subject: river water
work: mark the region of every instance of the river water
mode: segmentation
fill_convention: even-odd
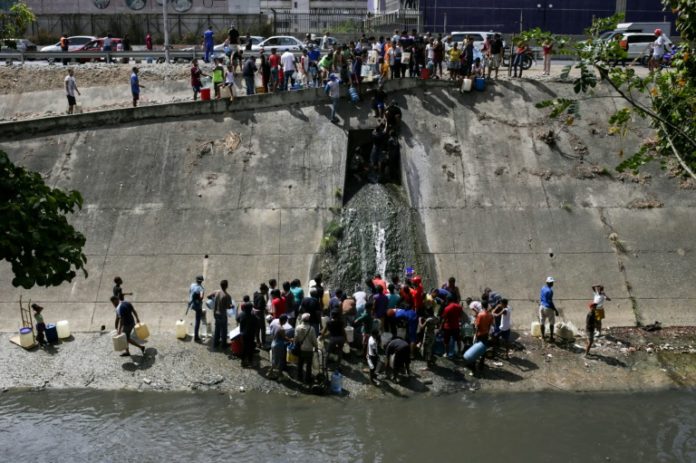
[[[362,400],[354,398],[266,395],[248,392],[231,395],[212,393],[101,392],[77,391],[8,392],[0,395],[0,462],[202,461],[275,462],[295,461],[456,462],[696,462],[696,400],[691,392],[605,394],[519,393],[504,395],[471,394],[403,399]]]

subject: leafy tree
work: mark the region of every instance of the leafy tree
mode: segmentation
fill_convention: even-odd
[[[83,200],[79,192],[75,191],[66,192],[47,186],[38,173],[29,171],[12,163],[5,152],[0,151],[0,241],[0,259],[6,260],[11,264],[14,275],[12,282],[14,286],[29,289],[35,285],[44,286],[56,286],[65,281],[72,281],[80,269],[87,276],[85,268],[86,258],[82,251],[86,238],[68,223],[66,215],[82,208]]]
[[[37,20],[34,13],[24,1],[19,1],[9,8],[9,12],[4,12],[0,11],[0,22],[3,26],[0,30],[0,39],[15,38],[20,38],[24,33],[29,25]]]
[[[567,79],[573,66],[580,73],[573,81],[575,94],[591,94],[599,83],[606,83],[615,94],[629,103],[628,107],[619,110],[609,117],[610,133],[626,134],[634,115],[649,119],[656,132],[656,138],[645,141],[638,152],[624,159],[617,167],[618,171],[630,170],[636,172],[644,165],[654,159],[659,159],[664,167],[668,160],[675,160],[683,174],[696,179],[696,101],[696,62],[694,58],[696,38],[696,0],[663,0],[663,4],[677,15],[677,30],[681,33],[682,42],[673,59],[669,68],[652,70],[647,76],[638,76],[634,68],[613,66],[619,60],[625,59],[627,55],[616,40],[608,41],[600,39],[600,33],[611,30],[624,18],[620,15],[595,20],[587,31],[588,39],[568,47],[578,57],[575,65],[565,67],[560,77]],[[555,118],[565,114],[567,124],[572,122],[579,115],[581,98],[558,98],[537,103],[539,108],[551,108],[550,116]]]

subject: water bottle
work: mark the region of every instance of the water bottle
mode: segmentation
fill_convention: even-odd
[[[334,394],[341,394],[343,389],[342,386],[342,382],[343,378],[341,373],[338,371],[334,371],[331,378],[331,392]]]

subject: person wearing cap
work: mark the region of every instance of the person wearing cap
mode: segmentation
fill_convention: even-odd
[[[140,93],[140,89],[145,87],[144,85],[140,85],[138,75],[139,71],[139,67],[132,67],[132,73],[130,77],[130,82],[132,97],[132,103],[133,107],[137,107],[138,102]]]
[[[296,329],[294,341],[300,345],[300,355],[298,360],[297,377],[298,381],[302,381],[306,384],[311,384],[312,380],[312,366],[314,350],[318,347],[316,334],[310,323],[310,313],[304,313],[301,318],[301,323]]]
[[[340,81],[336,75],[332,73],[329,76],[329,81],[326,85],[324,90],[331,100],[331,113],[330,118],[331,122],[336,123],[340,121],[336,116],[337,109],[340,97]]]
[[[652,52],[651,57],[649,63],[649,71],[660,70],[660,65],[662,61],[664,55],[667,50],[667,43],[666,39],[663,34],[661,29],[657,28],[659,29],[655,29],[654,34],[656,38],[652,45]]]
[[[545,336],[545,323],[547,319],[549,323],[550,336],[549,341],[554,343],[554,330],[555,316],[559,314],[553,301],[553,288],[555,280],[550,275],[546,280],[546,284],[541,288],[540,297],[539,315],[542,337],[543,340]]]
[[[202,315],[202,305],[204,293],[204,288],[202,284],[204,280],[203,276],[200,275],[195,278],[195,282],[191,284],[189,291],[189,296],[188,309],[195,311],[194,338],[194,342],[201,342],[201,339],[199,335],[199,331]]]

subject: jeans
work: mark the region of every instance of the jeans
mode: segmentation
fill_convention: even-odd
[[[254,80],[254,76],[244,76],[245,83],[246,87],[246,94],[248,95],[252,95],[255,93]]]
[[[212,49],[214,48],[212,44],[207,44],[205,47],[204,61],[207,63],[208,63],[210,58],[213,54],[214,50]]]
[[[313,351],[301,351],[298,361],[297,378],[300,381],[302,381],[307,384],[311,384],[312,378]],[[306,364],[306,371],[303,378],[303,368]]]
[[[289,71],[285,71],[284,76],[282,88],[284,90],[288,90],[288,87],[292,85],[291,80],[293,79],[294,71],[292,70],[287,70]]]
[[[199,331],[202,315],[202,307],[192,307],[192,311],[193,310],[195,314],[194,335],[194,339],[198,339],[199,337]]]
[[[217,348],[220,344],[223,348],[227,345],[228,325],[227,313],[222,315],[215,315],[215,326],[214,331],[213,346]]]
[[[333,121],[337,120],[336,115],[337,108],[339,100],[339,98],[332,98],[331,109],[331,120]]]

